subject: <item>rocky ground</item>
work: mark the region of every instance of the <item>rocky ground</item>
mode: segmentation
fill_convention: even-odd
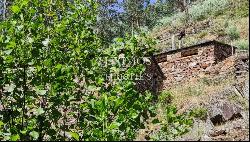
[[[249,92],[242,93],[239,97],[239,94],[235,93],[233,87],[228,87],[222,91],[214,94],[210,96],[210,101],[205,104],[201,104],[208,109],[208,116],[206,120],[195,120],[193,127],[190,132],[175,140],[184,140],[205,141],[209,140],[218,141],[245,141],[249,140],[249,102],[248,104]],[[246,80],[244,85],[244,90],[249,90],[248,80]],[[195,106],[193,106],[188,109],[190,109]]]
[[[229,60],[222,63],[217,66],[212,70],[217,70],[222,74],[211,74],[209,80],[208,78],[202,82],[197,82],[193,84],[187,83],[185,85],[181,85],[178,89],[174,89],[168,90],[172,92],[175,98],[172,103],[176,105],[179,113],[180,114],[191,111],[195,108],[200,107],[207,109],[206,115],[206,119],[201,120],[201,119],[196,118],[192,127],[189,132],[185,134],[173,139],[179,141],[206,141],[210,140],[215,141],[249,141],[249,70],[249,66],[248,53],[247,56],[237,55],[237,58],[233,58],[229,58]],[[161,127],[159,123],[155,124],[152,123],[152,119],[158,118],[160,122],[163,114],[164,115],[161,111],[164,110],[159,109],[156,117],[149,119],[145,129],[141,129],[138,133],[138,136],[136,140],[140,140],[144,141],[148,140],[152,140],[152,136],[160,132]],[[191,92],[186,90],[191,88]],[[234,62],[230,62],[234,59]]]

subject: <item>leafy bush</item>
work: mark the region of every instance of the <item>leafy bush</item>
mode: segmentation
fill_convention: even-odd
[[[230,39],[234,40],[239,38],[240,36],[240,32],[237,28],[237,27],[233,25],[229,25],[226,29],[226,33],[230,38]]]
[[[200,107],[199,107],[192,109],[189,113],[189,115],[195,118],[198,118],[202,120],[206,120],[207,116],[207,109]]]
[[[241,39],[236,41],[235,41],[234,45],[240,49],[243,50],[248,50],[249,48],[249,41],[245,39]]]
[[[217,16],[218,15],[222,13],[224,9],[225,9],[230,5],[230,1],[228,0],[205,0],[205,1],[192,5],[189,9],[189,16],[190,20],[196,21],[197,20],[202,20],[207,17],[213,15]],[[180,12],[176,14],[175,14],[172,16],[163,18],[160,20],[159,20],[157,25],[156,28],[161,26],[174,25],[176,24],[174,23],[183,23],[185,16],[184,12]]]
[[[201,20],[207,17],[208,16],[212,15],[216,15],[220,14],[217,12],[220,12],[227,8],[228,5],[229,7],[229,0],[206,0],[201,3],[194,5],[190,8],[190,13],[191,19],[196,20]]]
[[[153,140],[173,140],[177,137],[186,133],[187,133],[193,124],[193,122],[192,118],[185,114],[177,114],[177,110],[175,106],[169,105],[168,105],[165,110],[165,112],[163,120],[161,123],[161,127],[162,126],[160,131],[154,135],[152,137]]]
[[[235,15],[238,17],[248,17],[249,15],[249,1],[247,0],[236,0],[238,1],[234,1],[235,5],[237,5],[236,12],[235,10]]]
[[[160,100],[157,100],[161,103],[166,104],[167,103],[168,104],[172,102],[173,98],[172,94],[170,92],[166,91],[165,91],[160,94],[158,99]]]
[[[12,12],[12,16],[8,19],[0,23],[0,30],[2,33],[0,37],[0,72],[1,76],[0,85],[3,95],[1,93],[1,106],[5,109],[0,114],[0,140],[82,140],[89,140],[93,141],[102,140],[133,140],[135,136],[136,131],[140,128],[147,117],[147,111],[151,112],[150,104],[152,97],[150,93],[138,93],[135,88],[135,82],[132,80],[108,80],[105,75],[115,74],[128,76],[138,74],[146,68],[141,64],[135,65],[128,65],[125,69],[121,69],[118,63],[110,64],[105,64],[104,61],[114,61],[119,56],[122,48],[128,61],[144,56],[148,53],[148,49],[142,48],[146,45],[150,50],[151,42],[139,42],[139,37],[128,37],[124,39],[118,38],[114,44],[104,49],[101,41],[94,32],[94,28],[96,20],[96,12],[97,4],[91,0],[84,0],[66,1],[56,0],[52,1],[42,0],[16,0],[11,8]],[[143,40],[148,41],[148,40],[141,36]]]

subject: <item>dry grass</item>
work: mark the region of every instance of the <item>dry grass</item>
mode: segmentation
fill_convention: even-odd
[[[188,107],[191,105],[199,106],[201,104],[206,104],[209,100],[210,96],[214,93],[221,91],[224,88],[231,85],[235,83],[235,79],[234,81],[233,77],[221,78],[215,78],[211,79],[211,78],[204,77],[200,79],[199,80],[186,83],[182,85],[179,85],[169,90],[173,95],[174,96],[173,100],[173,104],[174,104],[177,106],[178,110],[183,111],[187,109],[184,107]]]

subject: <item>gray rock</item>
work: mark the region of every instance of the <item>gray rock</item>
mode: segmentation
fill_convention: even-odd
[[[243,94],[246,99],[249,100],[249,79],[245,81],[245,85],[243,89]]]
[[[234,119],[236,117],[242,117],[241,113],[241,109],[237,106],[233,104],[226,101],[220,101],[219,100],[218,105],[214,105],[210,106],[210,108],[208,110],[209,115],[210,119],[214,125],[220,124],[225,122],[231,119]]]
[[[209,136],[205,135],[202,137],[201,136],[201,141],[212,141],[212,140]]]

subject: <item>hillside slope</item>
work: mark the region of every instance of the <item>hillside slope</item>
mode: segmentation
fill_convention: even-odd
[[[228,58],[224,61],[214,66],[212,70],[219,73],[212,76],[210,75],[204,76],[199,79],[191,80],[187,83],[177,85],[161,92],[157,105],[157,115],[149,119],[145,129],[141,129],[139,132],[136,140],[182,140],[204,141],[211,140],[215,141],[226,140],[235,141],[249,140],[249,71],[249,55],[244,53],[232,56]],[[191,118],[192,124],[188,123]]]
[[[183,27],[186,31],[186,35],[183,40],[183,47],[195,44],[205,40],[216,40],[239,47],[241,49],[248,49],[249,47],[248,41],[249,37],[249,0],[224,0],[220,1],[216,0],[205,0],[200,3],[195,3],[190,6],[189,11],[190,20],[187,24],[187,27],[184,27],[183,17],[184,18],[183,13],[176,13],[171,17],[167,17],[158,22],[161,23],[154,28],[150,35],[154,38],[157,39],[158,43],[156,46],[161,52],[168,50],[171,46],[171,38],[173,34],[178,34]],[[178,46],[178,42],[176,37],[176,46]],[[217,2],[218,4],[213,4]]]
[[[149,119],[145,129],[140,129],[136,140],[182,140],[205,141],[211,140],[216,141],[226,140],[235,141],[240,141],[249,140],[249,62],[249,54],[245,52],[244,54],[237,54],[216,65],[213,69],[216,72],[214,76],[205,76],[201,75],[201,78],[197,80],[191,80],[186,83],[178,85],[163,91],[159,96],[159,101],[156,105],[157,115]],[[186,35],[183,40],[184,45],[181,47],[192,45],[207,40],[216,40],[239,47],[236,51],[243,50],[248,52],[249,48],[249,0],[202,0],[203,2],[195,3],[190,7],[190,12],[191,18],[187,27],[184,27],[183,17],[183,13],[176,13],[171,17],[167,17],[158,22],[162,23],[152,30],[150,35],[158,41],[156,46],[160,53],[171,49],[171,37],[178,34],[183,27],[186,31]],[[240,72],[235,72],[229,73],[232,68],[236,68]],[[193,124],[189,124],[190,113]],[[212,8],[205,8],[208,4]],[[176,48],[178,45],[178,41],[176,41]],[[244,68],[242,72],[240,68]]]

